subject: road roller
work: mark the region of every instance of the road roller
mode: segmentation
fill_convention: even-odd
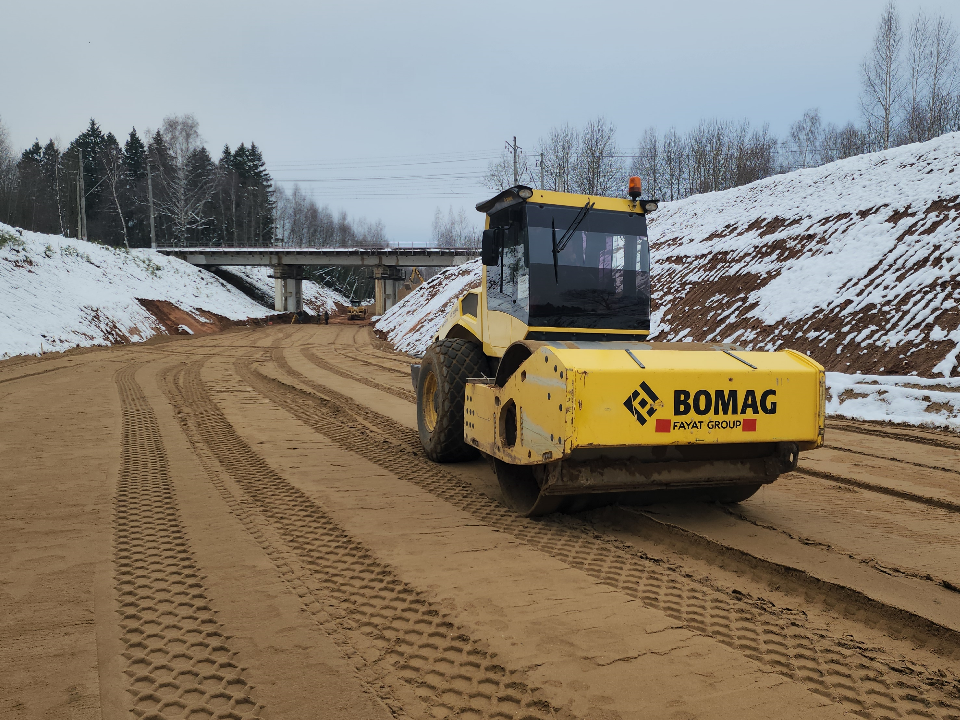
[[[479,287],[463,294],[411,374],[416,391],[419,435],[426,456],[437,463],[463,462],[481,454],[493,465],[506,504],[524,517],[580,509],[612,502],[636,504],[683,500],[741,502],[797,465],[799,453],[823,445],[825,414],[825,369],[805,354],[791,350],[759,352],[724,343],[650,342],[651,274],[646,216],[657,209],[657,200],[643,200],[639,178],[631,178],[626,197],[601,197],[549,191],[516,185],[475,206],[487,217],[482,237],[482,281]]]

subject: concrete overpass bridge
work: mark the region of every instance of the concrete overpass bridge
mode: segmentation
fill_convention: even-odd
[[[243,247],[239,248],[217,247],[159,247],[156,251],[199,266],[263,266],[272,268],[275,285],[275,308],[279,313],[302,310],[302,280],[304,266],[359,266],[372,268],[375,284],[375,315],[381,315],[397,302],[398,292],[405,279],[403,268],[424,267],[447,267],[461,264],[479,256],[479,250],[418,247],[404,247],[376,249],[300,247]]]

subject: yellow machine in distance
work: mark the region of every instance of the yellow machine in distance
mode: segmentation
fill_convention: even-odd
[[[825,392],[823,367],[795,351],[748,352],[727,344],[649,343],[650,273],[645,215],[657,205],[639,198],[639,180],[631,179],[631,199],[594,197],[514,187],[477,206],[488,218],[483,237],[483,279],[480,289],[464,294],[414,371],[421,442],[428,457],[440,462],[463,460],[480,452],[493,462],[506,503],[522,514],[534,515],[616,499],[641,502],[674,497],[708,498],[737,502],[796,466],[799,452],[823,443]]]

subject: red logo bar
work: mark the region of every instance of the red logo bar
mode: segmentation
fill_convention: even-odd
[[[671,431],[672,423],[672,419],[656,419],[655,432],[663,432],[668,433]]]
[[[747,419],[745,418],[742,422],[742,432],[755,432],[757,428],[757,420],[754,418]]]

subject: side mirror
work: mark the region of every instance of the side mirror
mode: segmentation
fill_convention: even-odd
[[[494,266],[498,265],[500,247],[503,241],[503,228],[491,228],[483,231],[481,247],[481,257],[483,265],[488,266]]]

